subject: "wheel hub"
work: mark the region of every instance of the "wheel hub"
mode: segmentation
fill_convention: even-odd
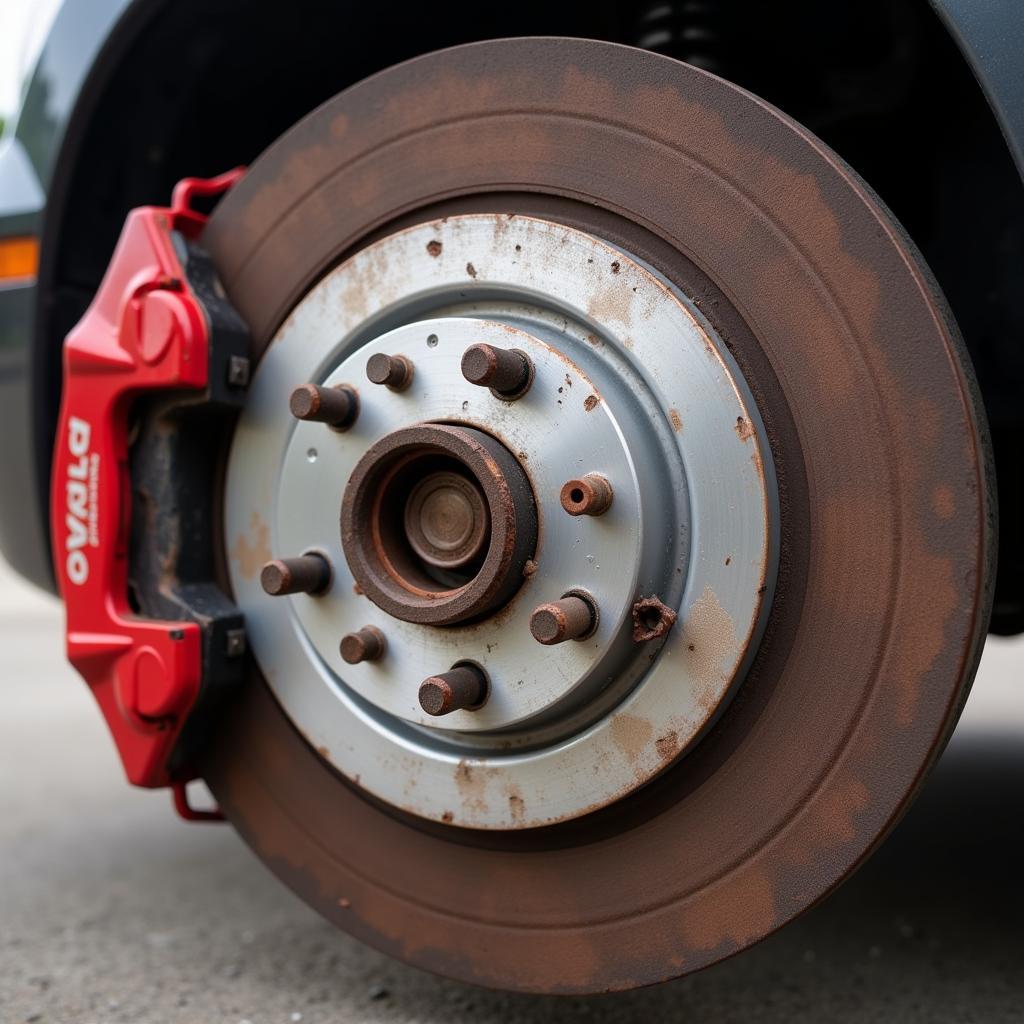
[[[425,563],[441,569],[449,570],[461,568],[477,556],[490,532],[490,517],[483,495],[473,481],[460,473],[449,471],[437,471],[422,479],[415,486],[406,504],[404,518],[405,535],[416,555]]]
[[[774,481],[757,411],[725,347],[692,303],[641,262],[585,232],[525,216],[467,215],[398,232],[367,248],[329,274],[302,300],[278,333],[254,378],[229,465],[226,511],[235,588],[252,628],[254,654],[292,719],[334,766],[388,803],[443,823],[488,829],[519,829],[579,816],[634,791],[691,747],[736,690],[769,603],[777,547]],[[249,553],[261,536],[276,556],[317,549],[331,562],[335,580],[329,592],[272,599],[258,585]],[[306,381],[325,393],[358,392],[358,416],[343,432],[294,417],[287,394]],[[474,666],[488,678],[483,702],[442,700],[435,681],[461,663]],[[338,642],[369,628],[386,638],[386,654],[350,664]],[[403,367],[400,388],[387,383],[391,366]]]
[[[500,442],[476,429],[439,424],[424,424],[392,431],[368,450],[349,478],[342,506],[342,537],[345,555],[358,589],[387,614],[408,622],[444,626],[472,620],[504,604],[520,586],[527,561],[535,554],[537,535],[536,507],[529,482],[520,464]]]

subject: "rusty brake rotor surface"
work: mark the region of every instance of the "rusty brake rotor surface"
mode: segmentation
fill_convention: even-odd
[[[456,379],[458,351],[438,370],[448,338],[528,353],[537,368],[521,398],[461,381],[491,403],[478,416],[466,391],[467,424],[495,435],[532,480],[540,516],[535,565],[524,566],[522,589],[478,627],[423,625],[451,648],[447,664],[426,664],[404,698],[356,680],[351,715],[375,728],[387,703],[395,740],[438,774],[409,773],[405,754],[381,761],[391,774],[362,779],[347,750],[318,743],[312,700],[327,701],[328,686],[258,671],[210,747],[205,775],[226,813],[262,859],[309,904],[359,938],[417,966],[483,985],[535,991],[585,992],[632,988],[694,971],[751,945],[821,897],[857,866],[904,809],[950,733],[976,667],[989,610],[994,526],[989,452],[969,366],[940,295],[914,248],[864,183],[808,131],[745,91],[699,70],[647,52],[585,40],[525,39],[476,44],[416,59],[358,84],[317,110],[270,148],[216,210],[205,236],[229,296],[250,325],[264,361],[255,374],[254,417],[262,394],[281,394],[266,414],[285,422],[291,379],[275,385],[265,372],[319,307],[364,322],[365,352],[414,354],[405,391],[352,378],[343,352],[309,371],[315,384],[359,390],[359,420],[313,445],[302,422],[280,443],[287,481],[309,467],[353,466],[375,423],[411,424],[452,420],[430,381]],[[260,599],[251,582],[282,539],[301,546],[287,497],[251,485],[241,506],[231,488],[245,486],[235,454],[228,474],[225,540],[231,578],[273,634],[276,613],[313,637],[332,608],[380,629],[382,608],[340,586],[341,557],[328,595]],[[565,684],[542,708],[491,672],[434,736],[414,705],[420,679],[457,691],[462,645],[519,622],[512,644],[525,644],[531,594],[585,638],[545,647]],[[564,345],[568,380],[593,384],[593,404],[572,414],[607,433],[618,472],[586,462],[550,481],[534,463],[565,455],[554,432],[547,449],[525,430],[523,451],[511,441],[552,392],[554,360]],[[614,612],[590,623],[570,591],[539,593],[552,533],[572,529],[597,540],[619,523],[608,552],[624,559],[637,543],[639,570],[594,586]],[[662,386],[685,390],[700,337],[739,409],[723,433],[695,446],[688,408],[643,403]],[[572,771],[525,776],[534,798],[506,785],[499,756],[478,746],[520,722],[539,722],[521,758],[537,764],[554,751]],[[594,801],[543,823],[543,783],[580,769],[634,780]],[[648,676],[667,682],[652,707],[664,710],[672,675],[709,688],[702,721],[630,713],[651,691]],[[723,593],[752,560],[764,577],[756,599],[725,612],[713,586],[702,603],[685,595],[694,572],[715,572]],[[491,274],[499,264],[536,299],[550,278],[562,319],[525,324]],[[645,328],[669,306],[689,317],[675,359],[644,366]],[[390,321],[392,275],[422,273],[416,316],[439,317],[440,335]],[[560,488],[595,472],[609,478],[593,516],[564,510]],[[460,541],[476,527],[472,503],[449,493],[456,518],[436,535]],[[660,560],[643,554],[657,514],[676,532]],[[668,475],[652,485],[635,444],[652,416],[647,456]],[[722,483],[700,476],[697,449],[722,456]],[[727,538],[734,529],[747,546],[708,555],[701,537]],[[626,637],[649,653],[649,675],[625,684],[637,663]],[[337,526],[343,478],[320,485]],[[596,735],[607,743],[594,763],[571,760]],[[374,255],[412,242],[401,267]],[[745,440],[756,474],[728,460]],[[598,686],[590,660],[620,658]],[[755,522],[775,523],[759,547],[748,543]],[[749,482],[748,498],[727,497],[729,480]],[[573,261],[564,253],[608,250],[609,258]],[[257,452],[258,421],[236,443]],[[445,813],[432,785],[459,802]],[[640,541],[621,525],[635,510]],[[379,662],[402,655],[403,633]],[[435,297],[457,279],[460,296]]]

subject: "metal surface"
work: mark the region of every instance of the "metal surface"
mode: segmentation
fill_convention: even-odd
[[[387,648],[386,638],[384,633],[376,627],[366,626],[354,632],[347,634],[342,638],[340,645],[340,652],[343,660],[348,664],[357,664],[367,661],[373,661],[378,660],[385,655]]]
[[[474,710],[483,705],[488,692],[487,676],[478,667],[468,664],[461,664],[445,673],[429,677],[419,686],[418,697],[421,706],[426,713],[434,717],[446,715],[457,710]]]
[[[1024,22],[1019,4],[1014,0],[929,0],[967,60],[980,84],[999,122],[1019,173],[1024,179],[1024,63],[1020,60],[1024,44]]]
[[[393,356],[379,351],[367,359],[366,376],[372,383],[385,386],[394,391],[399,392],[406,390],[412,383],[414,371],[413,365],[407,357],[400,355]]]
[[[324,423],[336,430],[344,430],[351,426],[358,414],[359,406],[358,392],[350,386],[344,384],[329,388],[323,388],[310,383],[297,386],[289,398],[289,408],[292,415],[301,420]]]
[[[478,487],[464,475],[450,471],[439,471],[430,474],[416,484],[406,503],[403,521],[406,536],[415,553],[424,563],[446,569],[459,569],[479,556],[490,529],[490,517],[485,500]]]
[[[479,344],[470,346],[462,356],[461,365],[462,373],[470,383],[488,387],[496,397],[512,400],[522,397],[532,384],[534,372],[532,364],[526,353],[516,349],[499,349],[489,345]]]
[[[455,216],[387,236],[332,271],[295,308],[259,363],[233,445],[226,480],[226,543],[235,593],[247,616],[257,661],[292,720],[324,758],[370,793],[413,814],[479,829],[529,828],[585,814],[642,786],[690,748],[739,686],[768,607],[777,553],[773,475],[759,436],[759,417],[726,349],[696,308],[651,270],[591,235],[533,217]],[[466,459],[485,436],[492,450],[472,471],[485,493],[518,466],[528,472],[540,524],[539,542],[519,555],[514,600],[491,617],[450,625],[478,613],[505,546],[495,529],[499,493],[488,494],[493,534],[482,571],[459,589],[428,591],[428,578],[402,582],[401,544],[383,559],[377,549],[392,543],[376,518],[375,494],[398,521],[405,500],[390,501],[377,485],[425,445]],[[418,367],[409,391],[363,393],[360,419],[339,438],[288,416],[284,397],[294,379],[344,382],[377,351],[406,354]],[[337,569],[336,584],[325,598],[292,598],[290,613],[269,601],[248,574],[253,549],[263,536],[275,550],[323,549]],[[457,658],[474,660],[491,676],[491,697],[481,710],[445,715],[442,728],[422,711],[414,690],[425,668],[446,667]],[[518,401],[506,402],[464,379],[460,357],[473,343],[524,351],[534,367],[533,385]],[[531,636],[530,617],[539,603],[560,599],[574,587],[585,588],[600,612],[599,624],[587,641],[545,648]],[[559,497],[564,481],[596,467],[615,485],[615,504],[600,518],[566,516]],[[640,650],[633,641],[632,605],[654,591],[672,605],[685,627]],[[379,664],[348,667],[338,659],[338,636],[369,621],[388,634],[389,656]],[[691,626],[705,620],[715,629],[696,655],[688,647]],[[476,769],[481,781],[467,788],[465,774]],[[336,522],[344,493],[341,537]]]
[[[595,516],[603,515],[611,505],[614,492],[606,478],[597,473],[588,473],[580,478],[567,481],[563,486],[560,493],[560,499],[563,509],[572,516],[582,515]]]
[[[282,596],[299,593],[318,595],[324,592],[329,588],[332,576],[330,563],[321,554],[312,553],[293,558],[271,560],[264,565],[260,574],[260,585],[269,596]]]
[[[140,407],[158,392],[192,392],[187,402],[221,404],[227,382],[218,379],[228,360],[212,309],[204,302],[203,282],[193,276],[193,260],[182,256],[206,219],[190,207],[194,195],[218,195],[240,178],[239,170],[208,181],[188,180],[178,184],[170,208],[141,208],[130,214],[103,284],[85,316],[69,335],[64,350],[64,389],[53,473],[52,533],[61,593],[66,606],[67,656],[89,685],[107,721],[129,780],[138,786],[166,786],[175,774],[171,759],[203,687],[212,621],[227,618],[234,629],[238,619],[219,615],[199,581],[182,577],[187,555],[163,550],[162,543],[181,517],[162,507],[160,525],[148,524],[148,551],[159,553],[159,573],[132,559],[141,524],[133,521],[150,490],[135,479],[136,499],[133,503],[129,434],[135,434],[135,449],[155,450]],[[185,487],[189,475],[173,462],[161,476]],[[179,585],[196,583],[188,599]]]
[[[536,40],[474,45],[404,64],[359,85],[318,110],[259,160],[245,183],[218,209],[207,234],[228,288],[265,346],[309,284],[342,255],[398,217],[430,219],[429,208],[542,212],[619,240],[694,297],[729,345],[759,401],[779,477],[782,521],[780,579],[766,633],[739,696],[694,753],[626,801],[551,829],[484,836],[423,824],[389,811],[342,781],[294,728],[268,688],[255,681],[210,752],[205,774],[230,818],[278,875],[335,923],[377,947],[425,968],[485,985],[563,993],[628,988],[692,971],[737,952],[794,917],[854,869],[902,811],[950,731],[973,673],[989,611],[994,527],[989,458],[969,370],[942,301],[898,228],[849,168],[804,130],[748,93],[667,59],[590,41]],[[676,666],[707,662],[730,625],[708,602],[683,618]],[[619,759],[672,747],[643,717],[620,723]],[[463,774],[466,798],[487,800],[487,776],[468,764]],[[650,371],[676,374],[684,344]]]
[[[536,553],[538,512],[524,468],[499,440],[462,424],[426,423],[393,430],[367,449],[346,480],[341,507],[341,540],[357,593],[364,594],[385,613],[411,623],[433,626],[451,626],[473,620],[502,606],[520,588],[525,565]],[[406,523],[409,505],[415,502],[421,484],[436,476],[437,467],[456,467],[465,474],[469,487],[480,492],[486,507],[486,537],[480,536],[480,562],[470,567],[447,565],[448,573],[440,578],[416,553],[417,540],[408,536]],[[305,468],[293,491],[298,498],[311,486],[315,486],[326,467]],[[474,525],[468,527],[471,543]]]
[[[538,642],[545,645],[552,645],[571,640],[582,640],[593,633],[598,624],[599,614],[595,604],[578,595],[571,595],[560,600],[543,604],[537,607],[531,615],[530,622],[531,633]]]

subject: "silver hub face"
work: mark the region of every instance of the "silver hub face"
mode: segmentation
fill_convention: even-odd
[[[735,365],[696,308],[649,267],[583,232],[533,218],[470,214],[402,231],[375,243],[329,273],[304,297],[277,333],[256,372],[228,463],[225,536],[236,597],[246,616],[254,655],[273,692],[301,732],[338,770],[384,801],[426,818],[471,828],[508,829],[539,826],[585,814],[635,790],[692,747],[733,694],[755,649],[774,582],[777,518],[774,478],[759,416]],[[537,545],[511,598],[490,614],[454,626],[427,625],[389,615],[356,586],[338,523],[348,481],[365,454],[382,439],[421,424],[446,424],[486,434],[511,454],[527,477],[536,511]],[[489,506],[471,473],[428,463],[389,515],[441,588],[457,589],[493,544]],[[470,345],[524,352],[535,374],[526,392],[513,401],[464,378],[459,361]],[[262,562],[312,550],[322,553],[334,569],[331,589],[320,596],[269,597],[258,584]],[[490,681],[484,705],[433,718],[420,707],[418,685],[462,661],[482,668]],[[344,433],[290,416],[289,393],[303,383],[353,386],[359,393],[359,417]],[[533,611],[576,591],[600,613],[586,637],[547,646],[530,634]],[[339,640],[369,625],[387,637],[384,655],[352,666],[341,659]],[[608,481],[613,498],[601,515],[568,513],[582,489],[563,487],[592,473]],[[366,362],[375,355],[404,356],[413,370],[403,389],[369,383]]]

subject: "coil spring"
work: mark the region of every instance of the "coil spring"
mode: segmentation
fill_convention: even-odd
[[[656,0],[649,3],[637,19],[634,42],[639,47],[664,54],[719,75],[724,75],[722,56],[723,3],[719,0]]]

